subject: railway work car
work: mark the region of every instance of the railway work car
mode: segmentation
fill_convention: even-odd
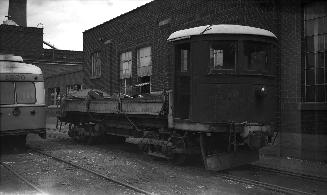
[[[45,139],[46,133],[46,111],[45,98],[44,81],[41,69],[39,67],[29,64],[24,63],[22,57],[9,54],[0,54],[0,93],[1,91],[0,100],[0,116],[1,124],[0,133],[1,141],[7,141],[24,146],[26,142],[26,136],[30,133],[34,133],[39,135]]]
[[[62,102],[59,119],[64,122],[70,123],[69,135],[78,140],[85,140],[106,134],[126,137],[126,142],[137,144],[147,154],[173,160],[177,162],[183,162],[188,155],[198,154],[203,160],[205,168],[212,170],[221,170],[253,161],[258,159],[258,150],[266,144],[268,139],[276,129],[276,118],[278,110],[277,76],[278,62],[276,47],[277,37],[269,31],[253,27],[237,25],[207,25],[178,31],[170,35],[168,39],[171,45],[173,56],[173,73],[172,82],[174,88],[162,91],[161,95],[150,95],[134,98],[107,97],[92,89],[83,98],[78,96],[65,98]]]

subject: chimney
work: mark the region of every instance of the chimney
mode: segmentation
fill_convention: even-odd
[[[26,27],[27,26],[26,9],[27,0],[9,0],[9,7],[8,11],[9,19],[14,21],[20,26],[22,26]]]

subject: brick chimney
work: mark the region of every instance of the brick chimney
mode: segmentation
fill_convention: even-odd
[[[27,0],[9,0],[9,7],[8,11],[9,19],[15,21],[19,26],[23,26],[26,27],[27,25],[26,8]]]

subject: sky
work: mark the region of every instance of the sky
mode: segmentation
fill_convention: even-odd
[[[103,23],[122,14],[132,10],[153,0],[27,0],[27,26],[32,27],[43,26],[43,40],[49,43],[59,49],[66,50],[74,50],[83,51],[83,32],[86,30]],[[0,23],[7,19],[8,11],[9,0],[0,0]],[[46,45],[44,48],[48,48]]]

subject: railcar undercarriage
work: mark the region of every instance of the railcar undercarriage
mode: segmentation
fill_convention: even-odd
[[[111,136],[111,141],[125,141],[129,143],[136,144],[145,154],[170,160],[177,164],[183,164],[187,156],[194,155],[198,155],[202,157],[206,169],[213,170],[221,170],[253,161],[258,159],[258,149],[265,145],[267,134],[270,130],[268,126],[257,124],[239,123],[229,122],[213,124],[195,124],[187,120],[175,119],[169,119],[175,121],[175,127],[183,127],[181,128],[172,128],[168,123],[169,111],[163,113],[167,114],[161,114],[164,105],[169,104],[168,99],[159,97],[162,101],[152,101],[135,100],[136,102],[130,101],[106,99],[96,99],[97,103],[93,105],[92,100],[86,99],[68,99],[63,102],[59,118],[61,122],[69,123],[69,136],[79,142],[92,144],[105,135]],[[106,112],[97,111],[94,105],[98,106],[102,104],[101,109],[107,108]],[[156,104],[152,110],[148,109],[152,102]],[[135,112],[135,110],[147,110],[147,112]],[[115,101],[118,105],[113,107]],[[127,112],[125,107],[129,107]],[[182,125],[177,124],[182,121]],[[157,105],[161,103],[161,107]]]

